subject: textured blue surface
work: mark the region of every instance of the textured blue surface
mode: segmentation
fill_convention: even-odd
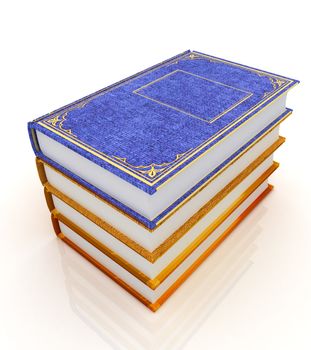
[[[150,194],[154,193],[159,185],[164,183],[212,146],[234,130],[273,100],[293,86],[297,81],[195,52],[186,52],[136,75],[29,123],[29,127],[38,130],[146,192]],[[37,156],[44,157],[40,151],[35,150]]]
[[[40,157],[45,161],[53,166],[65,174],[72,178],[98,195],[111,203],[129,215],[145,225],[147,227],[151,229],[155,228],[160,220],[168,214],[195,191],[197,189],[203,185],[223,168],[230,162],[239,156],[243,151],[254,143],[265,133],[271,129],[278,123],[284,119],[291,110],[287,108],[287,111],[283,114],[277,118],[264,129],[228,158],[210,173],[206,176],[198,183],[177,200],[153,220],[149,220],[125,205],[87,182],[50,159],[41,154]]]
[[[135,91],[139,95],[150,99],[155,102],[159,103],[193,117],[206,121],[211,122],[222,115],[238,103],[251,96],[251,93],[209,80],[193,74],[180,70],[175,70],[152,83]]]

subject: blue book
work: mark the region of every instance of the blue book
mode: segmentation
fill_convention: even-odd
[[[219,172],[263,135],[280,123],[290,112],[285,106],[286,94],[298,81],[194,51],[187,51],[35,120],[28,125],[31,142],[36,155],[123,211],[149,228],[154,228],[211,178]]]

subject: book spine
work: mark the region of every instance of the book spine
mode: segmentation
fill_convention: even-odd
[[[41,153],[38,141],[34,127],[34,123],[33,122],[29,122],[27,125],[28,132],[32,148],[36,156],[37,156]]]

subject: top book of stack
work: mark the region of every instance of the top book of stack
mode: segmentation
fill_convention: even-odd
[[[284,119],[290,111],[285,106],[287,93],[298,81],[193,51],[187,51],[172,58],[37,119],[29,123],[29,131],[34,151],[37,156],[89,189],[149,229],[154,229],[203,184],[220,171],[263,133]]]

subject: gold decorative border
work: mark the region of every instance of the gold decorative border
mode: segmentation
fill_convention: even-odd
[[[183,157],[177,157],[173,160],[163,164],[167,164],[156,172],[152,169],[152,165],[157,164],[156,161],[149,165],[139,166],[134,166],[124,161],[124,158],[117,156],[111,156],[99,151],[74,137],[69,133],[54,126],[49,124],[49,120],[38,121],[38,124],[60,136],[70,142],[103,160],[135,178],[149,186],[153,186],[170,173],[213,141],[231,127],[238,123],[242,119],[254,111],[268,101],[274,96],[279,93],[291,84],[295,83],[292,87],[298,83],[293,80],[280,77],[276,75],[223,60],[206,55],[194,52],[181,56],[180,60],[187,59],[201,58],[213,62],[223,62],[226,64],[236,66],[255,73],[260,76],[265,76],[270,79],[274,89],[272,94],[268,93],[263,95],[263,99],[245,113],[223,128],[210,138],[198,146],[187,151],[187,156]],[[65,113],[77,108],[82,108],[93,99],[98,96],[93,97],[77,105],[70,107]],[[250,118],[237,128],[233,130],[221,140],[217,144],[223,141],[233,132],[252,119],[252,118],[263,110],[258,111]],[[265,108],[283,95],[283,93],[275,99],[266,104]],[[200,157],[210,151],[214,146],[201,153]],[[153,70],[150,70],[139,76],[132,79],[136,79],[144,75],[148,74]],[[185,167],[177,172],[174,176],[185,169]],[[190,164],[199,159],[197,158],[192,160]],[[127,79],[123,84],[129,83]],[[171,179],[167,179],[166,183]],[[169,64],[167,61],[165,64]],[[115,86],[121,86],[121,84]]]
[[[46,121],[53,126],[58,128],[63,131],[67,134],[71,135],[73,137],[77,137],[72,131],[71,129],[65,129],[63,128],[63,124],[66,120],[66,118],[68,114],[68,112],[65,113],[60,115],[57,115],[52,118]]]
[[[272,166],[267,170],[233,203],[216,219],[193,241],[170,263],[154,278],[150,278],[136,268],[125,260],[118,254],[114,252],[89,234],[59,212],[56,209],[52,210],[52,215],[67,226],[77,234],[91,244],[101,252],[109,257],[143,283],[153,290],[157,288],[188,256],[212,234],[214,230],[218,227],[243,203],[278,167],[279,163],[274,162]]]
[[[122,232],[88,210],[75,201],[70,198],[54,187],[47,181],[44,171],[43,162],[39,160],[37,161],[40,175],[44,184],[45,195],[48,206],[52,212],[55,208],[53,203],[52,194],[61,200],[84,216],[117,239],[126,245],[147,260],[153,263],[156,261],[194,226],[198,221],[206,215],[229,193],[238,185],[279,147],[285,142],[285,138],[279,136],[279,139],[269,147],[236,177],[212,198],[197,212],[175,231],[157,248],[151,252],[146,249]]]
[[[62,233],[57,219],[52,216],[52,221],[55,232],[58,237],[87,260],[104,273],[128,292],[151,310],[151,311],[156,312],[159,308],[182,284],[213,252],[233,231],[247,216],[267,195],[273,188],[270,184],[265,191],[242,213],[212,245],[188,268],[172,285],[157,301],[153,303],[148,300],[105,267],[75,244]]]
[[[148,83],[133,91],[133,93],[157,103],[165,106],[195,118],[207,123],[211,124],[218,119],[228,112],[233,109],[253,95],[253,93],[228,85],[224,84],[220,82],[209,79],[180,69],[177,69],[163,76]],[[246,94],[245,96],[228,108],[216,116],[209,120],[202,118],[191,113],[187,112],[182,109],[173,106],[155,99],[141,93],[139,91],[164,79],[171,75],[177,72],[181,72],[195,77],[204,80],[236,90],[240,91]]]
[[[135,166],[128,163],[126,158],[122,158],[115,156],[113,158],[120,162],[125,166],[130,166],[134,169],[138,169],[141,174],[146,174],[151,178],[155,177],[156,176],[166,170],[166,168],[174,163],[180,159],[188,155],[192,150],[193,149],[189,149],[189,150],[183,153],[179,154],[176,155],[175,159],[169,162],[159,164],[155,163],[152,163],[148,165],[144,166],[140,165],[141,166]]]

